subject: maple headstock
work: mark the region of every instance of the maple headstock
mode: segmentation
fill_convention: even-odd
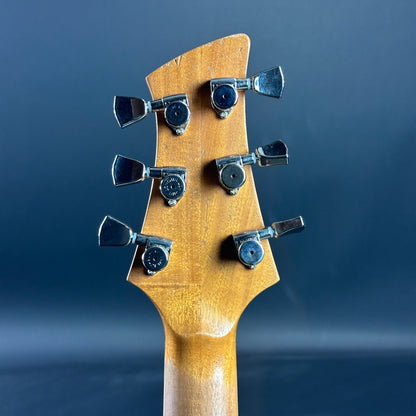
[[[146,234],[158,235],[174,241],[168,266],[154,276],[146,275],[141,263],[140,248],[138,248],[127,279],[143,290],[153,301],[160,313],[164,322],[176,333],[181,335],[203,333],[219,336],[228,333],[237,322],[244,309],[256,295],[279,280],[270,247],[267,241],[262,242],[265,252],[264,259],[255,270],[248,269],[238,261],[231,234],[264,227],[251,170],[247,168],[247,176],[245,185],[236,196],[227,195],[219,184],[214,160],[230,154],[244,154],[248,152],[245,117],[245,93],[240,91],[237,104],[227,119],[221,119],[211,108],[209,81],[214,78],[228,77],[245,78],[250,42],[246,35],[240,34],[226,37],[206,44],[177,57],[148,75],[147,80],[153,99],[183,93],[187,94],[192,117],[184,135],[178,136],[167,125],[161,112],[157,113],[157,146],[155,166],[185,166],[187,170],[187,189],[185,195],[175,207],[167,207],[154,184],[152,190],[142,230]]]

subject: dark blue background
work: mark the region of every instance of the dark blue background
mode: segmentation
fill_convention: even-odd
[[[255,299],[240,319],[238,338],[241,414],[332,415],[412,415],[416,413],[415,386],[416,261],[414,256],[416,119],[415,2],[400,0],[392,1],[214,1],[202,3],[189,1],[24,1],[2,2],[0,17],[0,127],[1,204],[0,283],[0,409],[1,415],[160,414],[162,403],[163,331],[157,312],[145,295],[125,281],[134,248],[106,251],[97,248],[96,233],[102,216],[109,213],[140,230],[151,183],[115,190],[110,177],[111,161],[117,152],[151,164],[154,160],[155,128],[152,117],[123,131],[119,129],[112,114],[113,94],[150,97],[144,77],[164,63],[183,52],[228,34],[244,32],[252,38],[249,75],[277,64],[283,66],[286,82],[283,100],[277,101],[251,94],[247,98],[247,129],[251,148],[278,138],[286,140],[291,157],[288,167],[255,170],[255,178],[265,223],[302,214],[307,224],[306,232],[271,243],[282,281]]]

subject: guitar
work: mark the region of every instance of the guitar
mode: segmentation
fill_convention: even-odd
[[[251,166],[256,163],[265,166],[287,163],[287,149],[283,142],[277,141],[249,153],[245,121],[245,91],[251,89],[258,93],[279,98],[283,88],[283,77],[280,66],[245,79],[250,43],[246,34],[236,34],[208,43],[179,56],[160,67],[146,78],[153,100],[147,101],[133,97],[115,97],[114,113],[122,128],[142,119],[150,112],[155,112],[157,120],[157,146],[155,168],[133,159],[118,155],[113,164],[113,179],[116,186],[135,183],[151,177],[154,181],[141,233],[134,232],[128,226],[107,215],[99,230],[99,245],[115,245],[138,244],[127,279],[146,293],[159,311],[165,331],[164,415],[174,416],[195,415],[238,415],[236,357],[236,332],[239,319],[245,308],[255,296],[279,280],[268,239],[304,229],[301,217],[264,226],[255,188]]]

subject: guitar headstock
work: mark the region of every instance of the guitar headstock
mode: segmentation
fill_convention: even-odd
[[[268,240],[260,241],[264,256],[255,268],[246,267],[239,260],[236,249],[237,241],[231,237],[252,230],[273,230],[264,226],[250,165],[244,167],[245,183],[234,192],[226,192],[220,185],[216,160],[232,155],[251,155],[266,164],[272,159],[267,153],[279,154],[280,160],[285,160],[284,150],[276,141],[271,148],[259,148],[257,153],[250,153],[247,140],[245,116],[245,92],[236,87],[237,96],[226,114],[217,109],[212,101],[213,79],[245,79],[250,45],[248,35],[236,34],[208,43],[175,58],[148,75],[147,82],[154,102],[119,100],[116,105],[127,105],[136,110],[123,115],[123,121],[127,126],[134,117],[140,119],[150,111],[161,110],[156,112],[157,126],[156,167],[186,167],[186,188],[180,200],[169,206],[159,192],[159,181],[154,181],[142,230],[142,234],[159,236],[168,241],[173,241],[167,266],[153,275],[146,273],[142,258],[143,248],[137,248],[128,277],[129,281],[143,290],[152,300],[161,314],[164,324],[179,335],[205,334],[219,336],[227,334],[237,323],[241,314],[252,299],[261,292],[278,281],[279,277]],[[178,131],[166,118],[180,116],[181,107],[172,108],[160,98],[186,94],[186,101],[180,101],[190,109],[190,116]],[[261,94],[272,76],[278,76],[276,68],[247,80],[246,89],[251,88]],[[280,87],[274,88],[274,96],[280,96],[283,85],[282,77]],[[140,173],[136,179],[144,178],[145,168],[135,165]],[[220,99],[228,100],[227,92],[222,92]],[[136,237],[127,233],[127,239]]]

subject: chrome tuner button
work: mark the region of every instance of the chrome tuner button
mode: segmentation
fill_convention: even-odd
[[[135,235],[129,226],[110,216],[106,216],[103,220],[99,228],[98,235],[98,242],[99,246],[124,246],[128,245],[133,242]]]
[[[99,228],[98,237],[98,242],[100,246],[124,246],[130,244],[136,244],[145,248],[142,257],[142,263],[148,274],[152,275],[166,267],[168,263],[173,241],[156,236],[145,235],[133,232],[132,229],[125,224],[110,216],[106,216],[103,220]]]
[[[160,111],[164,111],[165,120],[169,127],[179,136],[184,133],[190,121],[191,113],[187,96],[186,94],[175,94],[177,95],[167,96],[157,100],[151,101],[146,101],[140,98],[133,97],[115,96],[114,101],[113,108],[116,119],[120,127],[124,128],[143,119],[151,112]]]
[[[140,182],[147,178],[156,179],[162,179],[159,188],[163,197],[167,202],[169,206],[173,206],[181,199],[185,192],[186,188],[186,184],[187,172],[185,167],[165,167],[161,168],[153,167],[146,167],[142,162],[119,155],[117,155],[114,160],[112,167],[112,172],[113,182],[115,186],[123,186]]]
[[[147,171],[146,167],[142,162],[119,155],[116,155],[112,165],[112,174],[113,182],[115,186],[122,186],[136,183],[144,180],[147,176]]]
[[[274,237],[276,238],[291,233],[301,232],[304,228],[304,223],[303,218],[300,216],[292,219],[274,223],[270,226],[262,229],[244,232],[237,235],[233,235],[233,239],[235,244],[239,260],[246,266],[253,269],[261,262],[264,256],[264,249],[260,241],[269,238]]]
[[[246,173],[243,166],[258,163],[261,167],[288,164],[288,151],[286,146],[283,141],[279,140],[266,145],[259,147],[252,153],[245,155],[237,155],[216,159],[216,164],[220,183],[231,195],[236,195],[240,187],[244,185],[246,178]]]
[[[238,90],[246,90],[250,89],[259,94],[276,98],[280,98],[282,94],[284,86],[284,78],[281,68],[278,66],[259,73],[249,78],[242,79],[230,78],[219,78],[210,80],[211,100],[211,104],[215,112],[222,118],[227,118],[234,107],[237,103],[238,99]]]

